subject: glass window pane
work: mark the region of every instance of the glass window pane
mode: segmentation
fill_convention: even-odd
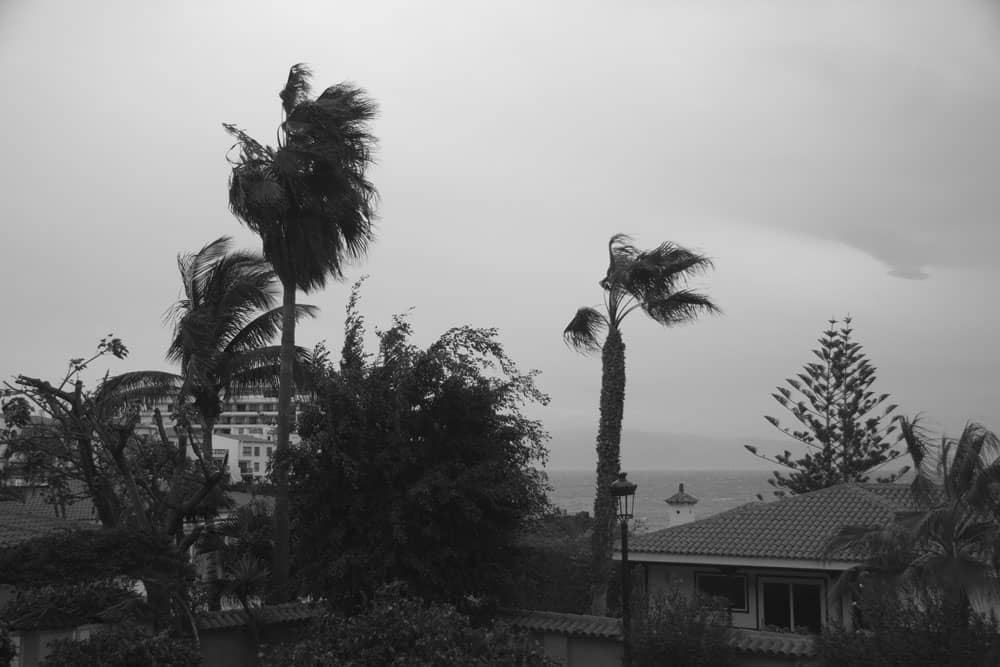
[[[696,584],[699,591],[707,595],[721,597],[728,599],[732,609],[747,610],[746,593],[746,581],[744,577],[739,575],[733,576],[709,574],[696,574]]]
[[[821,629],[821,595],[820,584],[800,584],[792,584],[793,608],[794,620],[797,632],[819,633]]]
[[[763,630],[789,630],[791,626],[791,614],[790,585],[786,583],[764,582],[762,586],[763,608]]]

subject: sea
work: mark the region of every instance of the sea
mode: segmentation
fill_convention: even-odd
[[[757,493],[768,501],[774,499],[773,489],[767,481],[772,475],[770,471],[752,470],[711,470],[661,471],[629,471],[628,479],[637,484],[634,514],[643,530],[657,530],[669,526],[669,508],[664,501],[678,491],[679,485],[683,483],[685,492],[699,500],[694,509],[697,520],[752,502],[758,502]],[[549,470],[547,472],[552,491],[548,494],[552,503],[572,514],[584,511],[593,513],[595,473],[591,471]]]

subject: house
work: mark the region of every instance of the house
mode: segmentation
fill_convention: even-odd
[[[670,587],[729,598],[738,647],[750,651],[765,646],[773,655],[808,656],[812,648],[812,636],[834,620],[850,626],[852,619],[850,600],[834,595],[833,585],[844,571],[864,563],[866,556],[860,544],[829,551],[830,544],[845,526],[880,527],[890,524],[898,514],[920,510],[922,506],[907,485],[849,483],[773,501],[750,503],[716,515],[630,538],[629,560],[639,565],[632,576],[638,576],[651,596]],[[686,506],[693,506],[688,496]]]

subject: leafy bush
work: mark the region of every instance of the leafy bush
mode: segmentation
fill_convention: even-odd
[[[735,664],[733,650],[729,644],[731,632],[731,616],[726,601],[697,594],[691,595],[674,588],[652,598],[648,604],[642,604],[633,633],[633,664],[637,667],[658,667],[665,664],[674,667],[725,667]]]
[[[908,590],[905,595],[877,585],[867,587],[857,605],[856,621],[862,625],[861,629],[848,630],[835,625],[825,631],[819,643],[820,656],[827,667],[878,667],[904,665],[908,667],[993,667],[1000,664],[1000,628],[995,617],[975,612],[966,596],[960,594],[948,596],[929,588]]]
[[[343,353],[339,366],[332,365],[321,350],[314,355],[315,402],[303,407],[297,428],[304,441],[289,453],[295,564],[304,593],[322,596],[346,612],[353,612],[384,583],[402,579],[427,599],[457,601],[467,594],[497,595],[516,558],[513,546],[525,523],[541,515],[548,506],[545,475],[537,469],[544,465],[546,435],[540,422],[527,418],[521,408],[549,401],[535,386],[535,372],[521,372],[506,354],[494,329],[452,328],[424,350],[411,343],[411,326],[399,315],[389,330],[377,332],[378,352],[369,355],[362,346],[366,332],[357,306],[357,286],[350,300]]]
[[[573,515],[557,509],[533,523],[519,538],[514,547],[513,566],[500,596],[501,604],[506,607],[536,609],[580,614],[589,613],[591,601],[590,580],[590,531],[593,522],[587,512]]]
[[[9,622],[48,609],[55,609],[63,614],[78,618],[80,623],[85,623],[95,619],[96,615],[117,604],[129,601],[138,603],[141,598],[137,593],[115,582],[109,581],[89,582],[18,590],[3,611],[3,618]]]
[[[0,584],[45,586],[64,584],[68,582],[101,580],[117,576],[139,579],[169,576],[189,577],[183,556],[165,539],[122,528],[115,529],[87,530],[51,533],[14,546],[0,549]]]
[[[316,665],[337,665],[341,667],[366,667],[370,665],[392,665],[400,667],[545,667],[553,665],[525,635],[512,632],[499,623],[490,627],[474,627],[468,617],[458,612],[454,606],[382,593],[367,612],[344,619],[332,615],[323,619],[310,631],[308,639],[293,646],[286,645],[273,648],[266,656],[264,665],[275,667],[312,667]]]
[[[60,640],[49,643],[52,653],[41,663],[43,667],[77,667],[81,665],[100,665],[104,667],[134,667],[138,665],[155,665],[159,667],[193,667],[201,664],[201,656],[197,647],[192,641],[170,637],[164,633],[151,635],[138,628],[121,626],[110,631],[97,633],[84,641]]]
[[[6,665],[10,663],[16,655],[16,651],[6,626],[0,622],[0,665]]]

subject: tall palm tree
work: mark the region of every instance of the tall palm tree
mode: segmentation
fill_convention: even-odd
[[[615,234],[608,243],[609,265],[600,285],[604,292],[604,308],[600,310],[590,307],[580,308],[564,331],[564,340],[580,352],[602,352],[602,373],[599,428],[596,441],[597,457],[597,473],[592,544],[592,613],[606,613],[607,582],[610,575],[613,525],[615,508],[609,490],[619,471],[621,429],[625,396],[625,346],[621,334],[622,323],[629,314],[639,308],[660,325],[672,326],[693,321],[699,315],[720,312],[715,304],[705,295],[684,287],[687,279],[714,266],[707,257],[668,242],[649,250],[638,250],[627,235]],[[607,331],[602,345],[601,334]]]
[[[969,422],[957,438],[942,437],[936,447],[918,419],[899,418],[901,437],[914,464],[915,475],[910,488],[921,508],[900,516],[888,526],[877,528],[846,527],[830,547],[830,551],[858,544],[870,555],[866,563],[847,572],[838,583],[839,588],[849,587],[862,576],[875,576],[881,580],[906,585],[930,586],[956,601],[983,595],[1000,597],[997,581],[1000,574],[1000,438],[980,424]]]
[[[373,223],[377,193],[365,174],[372,163],[375,140],[368,127],[376,112],[376,105],[361,89],[345,83],[333,86],[311,99],[310,71],[303,63],[293,66],[280,96],[285,118],[279,127],[277,148],[261,144],[231,123],[223,126],[236,140],[229,190],[230,207],[235,216],[261,237],[264,256],[271,262],[283,286],[283,317],[276,453],[273,471],[277,488],[275,512],[275,556],[271,600],[287,599],[290,557],[287,455],[292,415],[293,376],[296,290],[307,292],[324,287],[328,278],[341,279],[344,260],[362,256],[373,238]]]
[[[226,401],[232,394],[256,393],[277,388],[280,348],[269,344],[278,336],[284,312],[277,306],[278,282],[272,267],[259,254],[243,251],[231,251],[231,238],[222,236],[197,251],[178,255],[178,267],[183,287],[183,297],[170,308],[168,316],[173,322],[173,334],[166,358],[180,364],[180,374],[157,371],[137,371],[110,378],[102,386],[105,395],[113,395],[129,401],[175,397],[179,404],[193,403],[201,423],[203,457],[211,461],[214,427]],[[296,317],[315,315],[314,306],[297,305]],[[301,349],[296,352],[301,357],[307,353]]]

